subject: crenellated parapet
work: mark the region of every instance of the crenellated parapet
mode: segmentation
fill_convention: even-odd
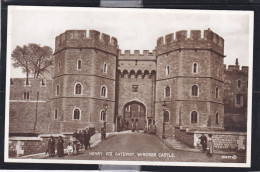
[[[148,50],[143,50],[142,54],[141,52],[140,54],[140,50],[136,50],[132,51],[135,53],[131,53],[131,51],[129,50],[125,50],[123,54],[121,50],[118,51],[119,57],[121,56],[122,58],[125,57],[130,57],[128,58],[137,57],[143,58],[147,57],[151,57],[151,58],[155,57],[156,52],[155,51],[155,50],[151,52]]]
[[[242,66],[240,70],[240,66],[238,65],[228,65],[228,67],[227,69],[225,65],[225,72],[236,72],[241,73],[248,74],[248,70],[250,68],[247,66]]]
[[[70,48],[92,48],[97,49],[108,52],[112,54],[117,54],[117,50],[118,44],[117,39],[108,35],[104,33],[100,33],[99,31],[93,30],[89,30],[89,36],[87,36],[87,30],[68,30],[56,37],[55,44],[55,53],[56,53],[63,49]]]
[[[208,30],[204,30],[204,35],[203,37],[200,30],[192,30],[191,29],[189,38],[187,35],[187,31],[186,30],[182,30],[175,33],[175,39],[174,37],[174,33],[171,33],[163,37],[159,37],[157,40],[157,44],[156,48],[157,52],[158,55],[163,54],[167,54],[173,51],[177,50],[181,51],[183,49],[206,50],[210,50],[215,52],[223,56],[224,52],[224,39],[209,29]]]

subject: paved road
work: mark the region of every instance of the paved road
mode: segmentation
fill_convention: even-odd
[[[158,137],[154,135],[150,135],[142,133],[128,133],[124,134],[116,135],[109,138],[90,150],[81,150],[79,155],[75,155],[65,156],[58,159],[64,159],[97,160],[116,160],[147,161],[167,161],[176,162],[180,161],[185,162],[243,162],[244,158],[239,157],[235,160],[227,160],[222,158],[222,155],[213,155],[213,157],[209,158],[204,153],[173,150],[166,146]],[[57,156],[53,158],[57,160]],[[107,152],[112,152],[111,154]]]

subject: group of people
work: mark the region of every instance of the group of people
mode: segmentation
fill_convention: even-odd
[[[79,153],[79,148],[81,147],[82,149],[84,145],[85,149],[86,150],[90,149],[90,142],[91,136],[88,130],[88,129],[82,131],[80,130],[78,133],[77,129],[73,134],[71,139],[69,143],[68,142],[67,152],[69,155],[72,154],[74,155]],[[54,157],[55,155],[55,140],[52,135],[48,141],[48,146],[45,154],[47,154],[48,153],[50,157]],[[60,135],[57,142],[57,155],[60,157],[64,156],[64,141],[62,137]]]
[[[89,150],[87,149],[90,148],[90,142],[91,136],[88,129],[84,130],[80,130],[78,133],[77,129],[73,134],[72,136],[73,140],[72,142],[73,144],[73,153],[76,154],[78,153],[79,149],[79,147],[83,147],[84,145],[85,149],[85,150]]]
[[[55,155],[55,140],[52,135],[51,137],[50,135],[50,139],[48,141],[48,145],[47,149],[45,153],[46,154],[48,153],[50,157],[54,157]],[[57,155],[60,157],[64,156],[64,149],[63,144],[64,146],[64,141],[62,137],[60,135],[57,142]]]
[[[202,146],[202,151],[207,153],[205,154],[210,157],[212,156],[213,152],[213,147],[214,149],[212,138],[212,134],[209,134],[208,137],[208,139],[203,133],[200,138],[199,136],[200,142],[200,143]]]

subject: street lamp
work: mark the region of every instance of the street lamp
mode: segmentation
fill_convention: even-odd
[[[106,113],[108,106],[108,104],[104,104],[104,112],[105,110],[104,115],[104,119],[103,117],[104,120],[103,122],[104,132],[105,130],[104,135],[104,139],[106,139],[106,123],[107,113]]]
[[[166,139],[165,132],[165,115],[166,109],[165,109],[167,105],[166,104],[165,99],[164,102],[162,106],[163,108],[163,126],[162,139]]]

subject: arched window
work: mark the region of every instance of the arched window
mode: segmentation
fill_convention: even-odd
[[[191,123],[197,123],[198,118],[198,114],[197,111],[192,111],[191,114]]]
[[[81,83],[77,83],[75,84],[74,93],[78,95],[82,94],[82,84]]]
[[[81,113],[79,109],[77,107],[75,110],[74,108],[73,115],[73,120],[80,120],[80,113]]]
[[[217,111],[216,116],[216,124],[219,124],[219,115]]]
[[[58,110],[56,108],[54,114],[54,119],[58,119]]]
[[[101,87],[101,97],[107,97],[107,87],[105,85]]]
[[[104,110],[103,109],[100,113],[100,121],[106,121],[106,111]]]
[[[163,122],[169,122],[169,112],[168,111],[164,111],[163,116]]]
[[[81,68],[81,62],[82,64],[81,60],[78,60],[77,63],[77,70],[80,70]]]
[[[192,90],[192,96],[198,96],[198,86],[197,85],[193,85],[192,88],[191,92]]]
[[[198,64],[197,63],[193,63],[192,68],[192,73],[198,73]]]
[[[166,76],[168,76],[170,72],[170,66],[168,64],[166,67]]]
[[[219,96],[219,90],[217,86],[216,88],[216,93],[215,91],[216,95],[215,95],[217,99]]]
[[[238,80],[237,85],[238,88],[242,87],[241,86],[241,80]]]
[[[171,95],[170,92],[170,88],[171,87],[167,86],[165,88],[165,98],[168,97],[172,96]]]
[[[56,95],[59,95],[60,91],[60,86],[58,85],[56,85]]]
[[[107,73],[107,68],[108,66],[106,62],[105,62],[103,66],[103,73]]]

